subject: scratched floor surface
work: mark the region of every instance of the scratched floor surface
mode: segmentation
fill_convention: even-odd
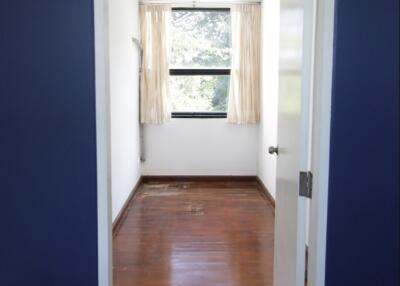
[[[254,181],[216,181],[204,182],[171,180],[148,182],[142,185],[129,206],[129,210],[114,239],[113,249],[114,269],[114,286],[216,286],[220,285],[267,286],[272,285],[273,260],[274,216],[273,207],[258,189]]]

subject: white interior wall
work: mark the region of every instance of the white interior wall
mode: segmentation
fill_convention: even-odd
[[[258,125],[237,125],[227,123],[226,119],[172,119],[169,123],[162,125],[146,125],[145,130],[145,151],[146,161],[142,166],[142,173],[145,175],[257,175]]]
[[[264,0],[262,3],[262,51],[261,74],[261,116],[259,132],[258,169],[258,176],[275,199],[276,187],[276,165],[277,157],[268,153],[268,147],[277,145],[278,96],[279,76],[279,0]]]
[[[121,0],[117,1],[109,1],[109,44],[110,66],[110,92],[111,148],[111,175],[112,209],[112,219],[114,221],[138,180],[141,174],[140,166],[139,135],[139,124],[138,73],[139,53],[132,41],[132,37],[139,38],[139,33],[138,0]]]
[[[276,157],[267,153],[268,146],[276,145],[278,80],[278,54],[279,0],[265,0],[262,5],[262,43],[263,47],[262,72],[262,92],[261,121],[260,125],[240,125],[228,124],[225,119],[173,119],[170,123],[163,125],[148,125],[144,128],[145,138],[145,152],[146,162],[140,165],[138,110],[138,83],[136,79],[138,75],[138,53],[131,40],[132,36],[138,37],[138,1],[123,0],[119,1],[109,1],[110,41],[110,75],[111,111],[111,147],[112,177],[112,216],[114,220],[141,174],[146,175],[258,175],[272,194],[275,194]]]

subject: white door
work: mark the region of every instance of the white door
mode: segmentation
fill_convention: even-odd
[[[299,196],[299,172],[308,170],[310,151],[309,141],[311,129],[309,125],[311,99],[312,92],[311,88],[312,74],[312,61],[314,41],[314,30],[315,8],[313,0],[280,0],[280,17],[279,82],[278,125],[278,139],[276,199],[275,236],[274,286],[304,286],[305,272],[306,219],[307,198]]]

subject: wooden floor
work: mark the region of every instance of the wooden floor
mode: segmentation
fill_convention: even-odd
[[[274,210],[271,204],[258,188],[254,181],[212,181],[208,182],[190,181],[162,181],[145,182],[139,189],[130,205],[126,217],[114,237],[113,253],[114,259],[114,286],[121,286],[223,286],[233,285],[254,286],[260,285],[267,286],[272,285],[274,233]]]

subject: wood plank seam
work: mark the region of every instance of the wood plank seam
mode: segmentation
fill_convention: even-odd
[[[112,233],[113,237],[117,234],[119,229],[123,222],[126,217],[129,207],[133,202],[135,196],[138,192],[139,188],[146,182],[159,181],[174,181],[178,180],[185,181],[222,181],[226,180],[237,181],[254,181],[256,184],[261,195],[267,199],[275,209],[275,201],[269,191],[258,176],[141,176],[127,199],[113,223],[112,228]]]
[[[200,286],[233,285],[272,286],[274,237],[274,208],[260,187],[255,177],[244,179],[230,177],[228,181],[220,177],[204,178],[196,177],[196,181],[189,181],[181,178],[173,179],[164,177],[158,181],[144,179],[128,205],[126,215],[121,215],[121,225],[113,240],[113,273],[114,285],[125,286],[183,285]]]

